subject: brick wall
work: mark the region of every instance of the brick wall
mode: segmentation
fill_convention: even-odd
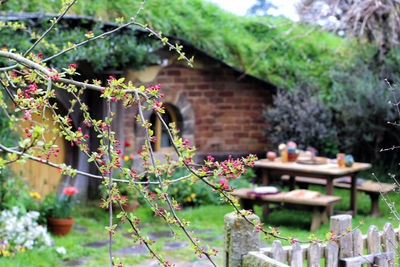
[[[194,132],[195,144],[199,152],[233,152],[266,151],[267,140],[263,136],[263,132],[266,125],[262,115],[263,105],[271,104],[274,90],[266,84],[251,78],[247,78],[241,81],[237,81],[237,74],[232,70],[226,67],[207,69],[192,69],[179,65],[170,65],[160,71],[153,83],[161,85],[163,90],[175,90],[183,94],[190,103],[194,112]],[[130,129],[125,132],[126,137],[133,136],[131,132],[131,114],[126,124]]]

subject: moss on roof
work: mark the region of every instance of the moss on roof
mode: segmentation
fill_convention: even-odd
[[[332,64],[337,64],[338,60],[342,53],[346,51],[346,45],[339,46],[343,39],[322,31],[316,31],[309,33],[310,27],[282,18],[267,17],[263,18],[239,16],[224,11],[214,4],[201,0],[148,0],[138,20],[147,24],[158,31],[187,40],[197,47],[233,66],[246,71],[256,76],[269,81],[281,87],[290,88],[299,80],[313,80],[323,87],[329,86],[331,80],[327,71]],[[142,2],[138,0],[81,0],[72,9],[70,14],[89,16],[107,21],[111,21],[120,16],[127,18],[133,17]],[[46,13],[57,12],[61,6],[61,1],[47,0],[14,0],[0,6],[0,10],[7,12],[41,12]],[[296,38],[303,35],[307,37]]]

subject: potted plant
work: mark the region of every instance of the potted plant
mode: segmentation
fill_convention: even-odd
[[[79,192],[75,187],[66,187],[60,195],[54,193],[49,195],[45,198],[43,203],[44,207],[44,211],[47,216],[47,221],[48,227],[51,232],[56,235],[61,236],[67,235],[70,231],[74,222],[74,218],[70,217],[71,208],[75,205],[76,201],[75,195]]]

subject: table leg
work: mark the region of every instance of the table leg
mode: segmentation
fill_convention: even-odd
[[[268,186],[270,181],[269,180],[269,173],[267,169],[262,169],[262,185],[264,186]]]
[[[353,216],[356,216],[357,214],[357,178],[357,174],[353,174],[351,177],[351,198],[350,209],[352,210],[353,214]]]
[[[262,182],[263,186],[268,186],[270,182],[269,179],[269,173],[267,169],[263,169],[262,172]],[[262,206],[263,212],[262,210],[264,220],[266,220],[268,216],[269,212],[269,204],[265,204]]]
[[[326,195],[333,195],[334,191],[333,181],[333,177],[331,177],[327,179],[326,190]],[[332,204],[327,207],[328,216],[332,216],[333,214],[333,204]]]
[[[264,204],[262,208],[262,213],[264,221],[267,221],[270,210],[269,208],[269,204]]]
[[[295,190],[296,185],[295,176],[290,176],[289,181],[289,189],[290,191]]]

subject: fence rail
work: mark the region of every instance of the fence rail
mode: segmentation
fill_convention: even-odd
[[[305,260],[308,266],[315,267],[320,266],[322,261],[324,266],[331,267],[344,266],[349,267],[362,266],[362,264],[370,264],[374,266],[395,267],[396,257],[399,257],[399,240],[400,238],[399,229],[395,229],[391,223],[386,223],[381,231],[374,225],[369,226],[368,233],[364,234],[358,229],[348,232],[348,229],[352,229],[351,221],[352,219],[351,215],[339,215],[330,217],[330,225],[334,234],[341,236],[337,242],[329,242],[325,244],[310,244],[302,245],[295,243],[291,246],[282,246],[281,241],[277,240],[273,242],[272,247],[266,248],[260,248],[260,237],[259,233],[249,230],[249,224],[241,218],[236,216],[233,212],[225,216],[225,252],[224,267],[249,267],[284,266],[302,267]]]

